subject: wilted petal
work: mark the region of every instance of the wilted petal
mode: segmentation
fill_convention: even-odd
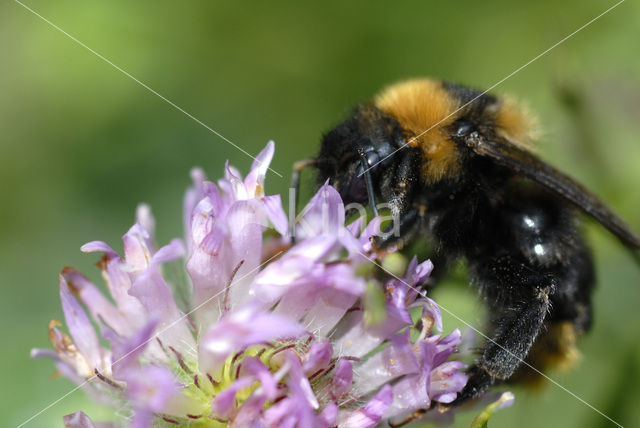
[[[73,295],[64,277],[61,275],[59,279],[61,301],[66,323],[72,338],[79,351],[86,359],[90,367],[84,368],[88,371],[83,375],[88,376],[93,376],[93,369],[97,368],[103,370],[103,360],[101,348],[98,338],[94,328],[82,307]]]
[[[133,331],[132,326],[129,321],[123,315],[100,291],[100,290],[83,275],[75,269],[68,267],[64,267],[61,273],[67,284],[77,295],[84,304],[89,310],[93,319],[100,322],[104,321],[107,325],[115,330],[119,335],[128,335]]]
[[[118,255],[112,256],[106,254],[98,264],[102,271],[102,275],[109,291],[115,302],[118,309],[125,317],[131,325],[134,330],[142,327],[146,320],[142,315],[146,313],[144,308],[138,299],[130,295],[129,291],[131,287],[131,276],[125,271],[123,262]]]
[[[431,331],[431,325],[435,326],[437,331],[442,331],[443,326],[442,323],[442,319],[440,307],[431,299],[427,297],[423,297],[411,305],[413,307],[422,307],[423,329],[424,327],[423,335],[429,334]]]
[[[79,376],[77,366],[88,367],[83,357],[79,355],[74,355],[67,349],[62,348],[52,341],[56,350],[56,351],[49,349],[41,349],[37,348],[31,350],[30,355],[31,359],[47,358],[52,359],[58,372],[60,374],[91,394],[92,391],[87,391],[92,385],[86,383],[86,376]],[[78,360],[80,360],[81,364],[78,364]]]

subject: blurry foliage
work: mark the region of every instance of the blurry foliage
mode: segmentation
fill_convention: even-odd
[[[268,175],[268,192],[286,194],[291,162],[315,154],[321,134],[344,116],[355,102],[366,99],[382,86],[401,78],[428,75],[487,88],[615,3],[598,1],[532,2],[354,2],[195,2],[57,1],[30,0],[27,5],[252,154],[273,138],[278,146],[273,168],[284,176]],[[61,318],[56,275],[64,264],[73,265],[97,280],[96,257],[79,253],[81,243],[100,238],[120,249],[120,237],[131,224],[137,202],[150,202],[156,216],[160,243],[181,234],[181,202],[192,165],[203,166],[212,178],[220,175],[226,158],[246,172],[250,159],[14,2],[0,4],[1,93],[0,110],[0,283],[5,293],[0,304],[2,339],[2,426],[16,426],[73,387],[64,380],[50,380],[51,362],[28,360],[29,348],[48,344],[46,326],[50,318]],[[502,84],[495,92],[512,94],[538,112],[545,131],[540,146],[540,154],[593,188],[640,231],[640,167],[640,57],[634,53],[640,40],[640,5],[629,0]],[[588,226],[598,267],[599,285],[595,294],[596,327],[582,340],[583,362],[571,373],[550,373],[558,382],[626,427],[640,419],[636,404],[640,395],[638,333],[640,293],[640,273],[617,243],[600,228]],[[577,426],[588,427],[612,426],[610,422],[556,386],[550,384],[539,394],[516,390],[516,404],[492,418],[491,427]],[[481,327],[481,307],[461,275],[453,275],[434,292],[440,304],[463,318]],[[81,392],[73,393],[26,426],[61,426],[61,416],[81,408],[97,418],[106,413],[89,405]],[[472,412],[459,416],[455,426],[470,426]],[[461,326],[453,316],[445,316],[445,329]]]

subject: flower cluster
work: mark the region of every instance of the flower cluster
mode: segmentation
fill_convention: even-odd
[[[184,206],[185,241],[175,240],[158,249],[153,238],[154,222],[148,207],[139,207],[136,224],[124,235],[124,257],[103,242],[90,242],[82,247],[82,251],[103,253],[99,265],[111,298],[105,297],[98,287],[73,268],[64,268],[59,278],[60,294],[68,335],[60,330],[61,323],[52,320],[48,330],[55,351],[36,349],[32,356],[53,358],[59,372],[81,386],[97,400],[118,408],[126,420],[112,426],[148,427],[153,426],[372,427],[384,419],[399,418],[437,402],[451,403],[467,381],[463,364],[450,358],[462,338],[458,330],[441,337],[442,324],[438,305],[416,291],[432,271],[432,263],[411,260],[402,275],[391,275],[381,269],[376,254],[371,251],[370,238],[379,226],[377,218],[365,226],[363,218],[345,226],[344,208],[339,194],[329,184],[322,187],[305,208],[296,225],[296,243],[287,235],[288,221],[279,196],[264,196],[264,178],[275,149],[271,142],[257,157],[246,179],[227,164],[224,177],[214,185],[199,169],[193,172],[194,185],[186,194]],[[65,417],[67,427],[98,427],[83,412]],[[167,268],[183,261],[187,271],[182,285],[168,279]]]

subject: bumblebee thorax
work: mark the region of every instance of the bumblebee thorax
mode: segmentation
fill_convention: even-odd
[[[459,154],[455,142],[451,140],[445,130],[447,126],[456,120],[456,111],[459,107],[459,102],[449,94],[440,81],[429,79],[421,79],[402,82],[386,88],[374,100],[376,107],[385,112],[395,117],[405,133],[409,145],[420,148],[423,156],[422,175],[426,182],[436,182],[448,177],[454,176],[459,170]]]

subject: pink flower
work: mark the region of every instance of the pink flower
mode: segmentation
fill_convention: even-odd
[[[377,256],[370,252],[369,238],[378,223],[374,220],[360,233],[363,218],[346,227],[342,199],[330,185],[323,186],[305,208],[296,225],[297,242],[292,246],[286,217],[279,196],[265,196],[264,178],[275,149],[271,141],[256,159],[246,179],[232,166],[226,165],[224,178],[215,183],[208,181],[200,170],[193,170],[194,186],[185,194],[185,238],[157,249],[153,236],[154,221],[147,206],[139,208],[136,223],[124,236],[123,257],[102,241],[84,244],[82,251],[104,253],[99,263],[110,297],[104,296],[96,285],[72,268],[64,268],[60,276],[60,293],[68,334],[59,329],[61,324],[52,320],[49,333],[55,351],[36,349],[32,356],[53,358],[59,371],[104,404],[126,409],[131,416],[120,425],[136,427],[167,426],[247,426],[372,427],[385,418],[400,417],[437,402],[450,403],[467,382],[462,363],[450,359],[461,340],[457,330],[445,337],[432,333],[432,328],[443,329],[438,305],[417,292],[431,271],[431,262],[410,261],[403,278],[393,278],[371,263]],[[82,412],[65,417],[66,427],[99,427]],[[166,278],[167,264],[186,268],[185,283],[173,283]],[[370,294],[380,296],[380,305],[370,306]],[[278,235],[264,233],[272,227]]]

